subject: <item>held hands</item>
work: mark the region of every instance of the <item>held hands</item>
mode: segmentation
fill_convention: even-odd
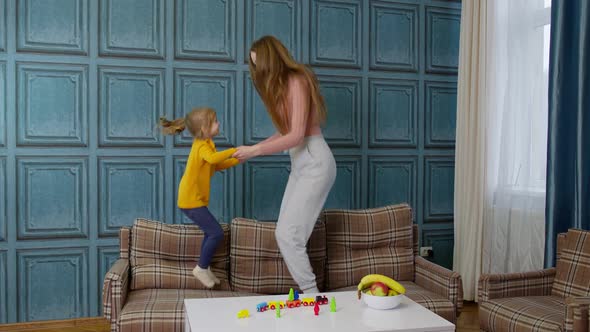
[[[236,148],[238,150],[231,156],[239,160],[240,164],[246,161],[259,155],[259,150],[257,146],[240,146]]]

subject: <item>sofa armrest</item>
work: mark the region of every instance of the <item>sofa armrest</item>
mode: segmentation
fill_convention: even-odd
[[[552,286],[556,271],[555,268],[544,269],[544,270],[519,273],[501,274],[484,274],[480,276],[478,283],[478,293],[479,301],[486,301],[497,298],[529,296],[544,296],[551,295]]]
[[[125,259],[118,259],[105,276],[103,284],[103,289],[102,293],[103,299],[103,312],[104,316],[110,323],[111,327],[111,331],[118,331],[118,327],[117,323],[122,309],[126,301],[127,297],[129,282],[129,260]]]
[[[566,307],[565,327],[565,331],[572,332],[590,332],[590,296],[580,297],[573,297],[567,297],[565,301]]]
[[[415,283],[424,288],[448,299],[454,304],[457,316],[459,315],[463,305],[463,293],[462,280],[460,274],[447,269],[429,261],[419,256],[415,256]]]

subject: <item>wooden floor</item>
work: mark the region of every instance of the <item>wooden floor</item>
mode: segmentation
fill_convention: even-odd
[[[457,326],[457,332],[467,332],[480,331],[479,329],[478,310],[477,303],[473,302],[469,302],[465,301],[463,309],[458,319]]]
[[[66,320],[54,321],[45,321],[14,324],[0,324],[0,332],[19,332],[24,331],[31,332],[29,331],[52,332],[74,332],[78,331],[89,332],[109,332],[110,328],[108,322],[103,317],[99,317],[95,318],[87,318]]]
[[[55,332],[106,332],[110,331],[107,321],[103,318],[86,318],[82,319],[77,319],[58,321],[53,321],[13,324],[0,324],[0,332],[20,332],[24,331]],[[477,305],[472,302],[465,302],[463,311],[459,317],[457,327],[457,332],[468,332],[479,331]]]

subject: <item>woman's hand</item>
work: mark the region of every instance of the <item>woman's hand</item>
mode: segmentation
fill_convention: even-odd
[[[237,151],[231,156],[237,159],[242,163],[249,159],[253,158],[259,155],[259,150],[257,146],[239,146],[241,147],[237,147]]]

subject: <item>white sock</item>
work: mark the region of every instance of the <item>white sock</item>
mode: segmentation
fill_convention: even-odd
[[[192,272],[195,277],[207,288],[211,288],[215,285],[215,281],[213,280],[209,274],[207,269],[203,269],[197,265],[196,266]]]
[[[214,280],[215,284],[220,284],[220,281],[212,271],[210,267],[208,267],[207,271],[212,280]]]

